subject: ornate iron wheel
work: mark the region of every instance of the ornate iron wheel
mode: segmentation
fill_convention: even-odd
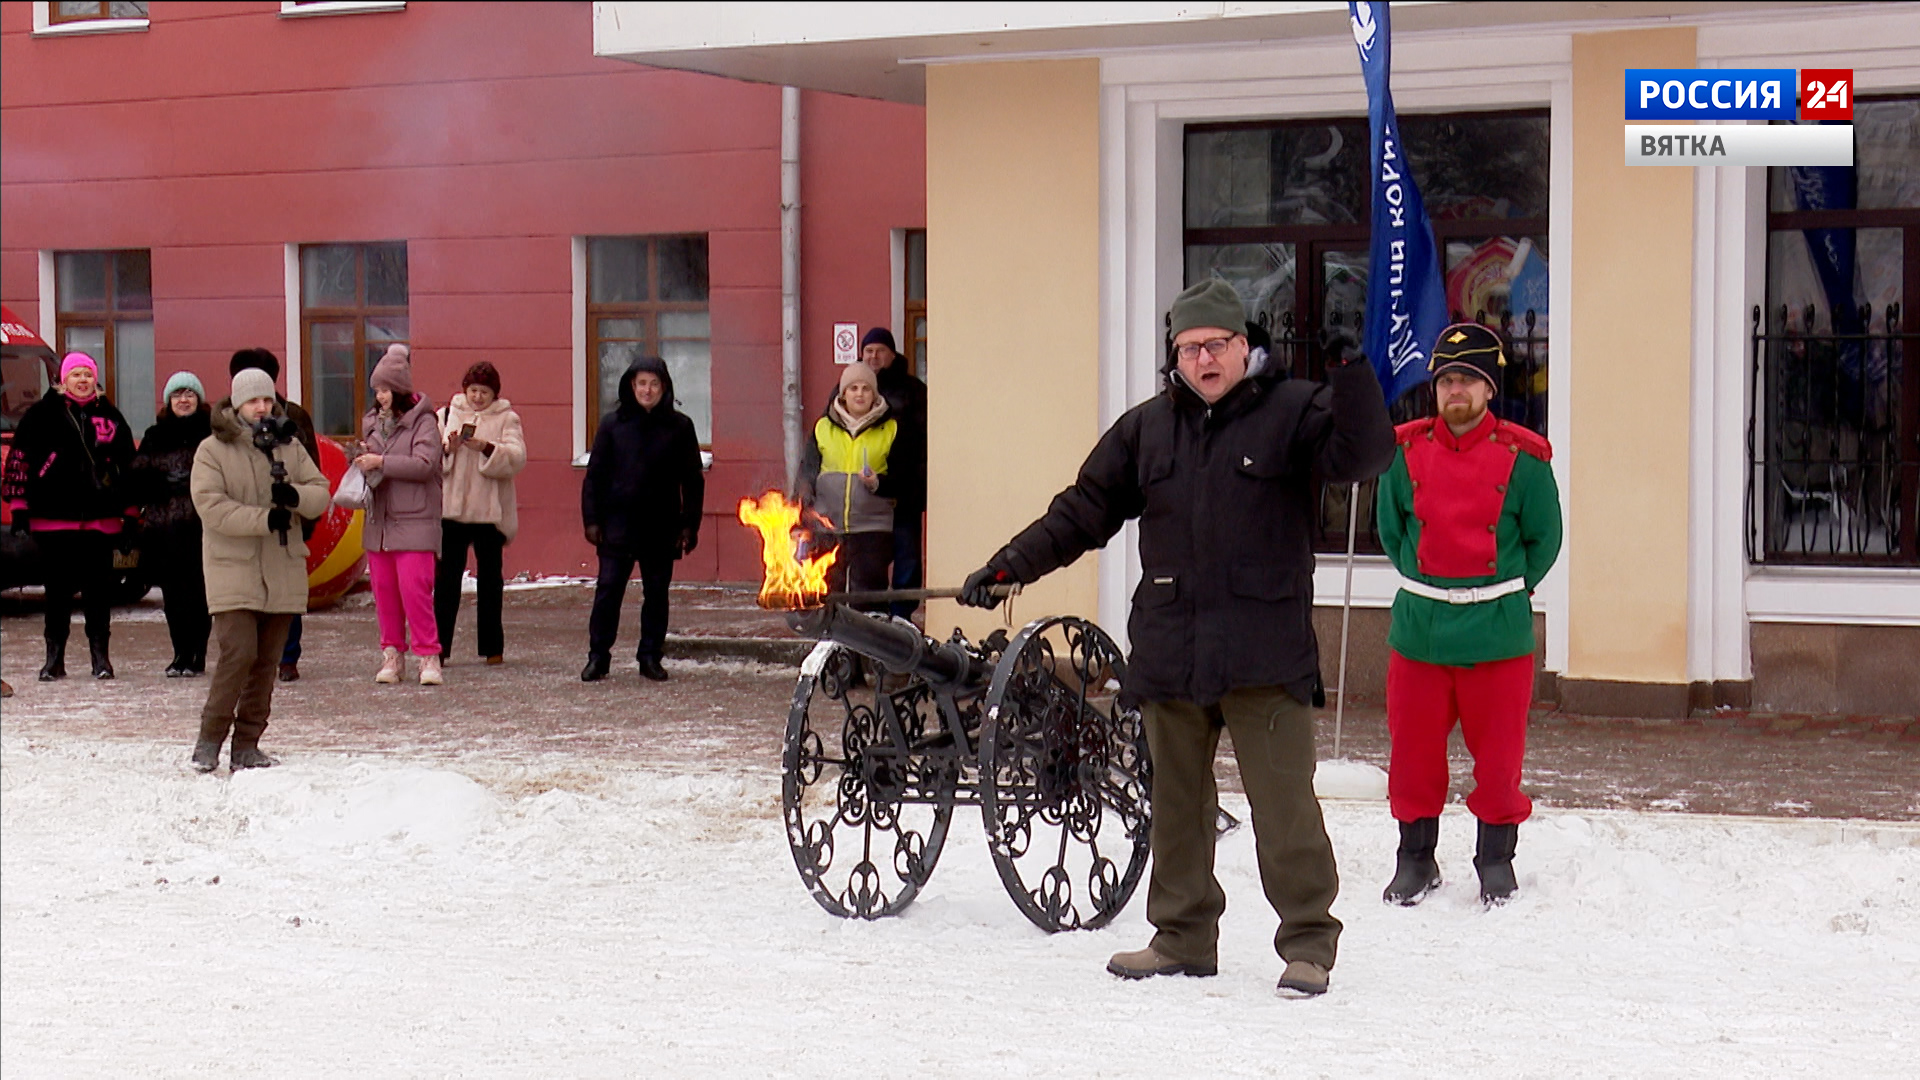
[[[929,759],[922,745],[939,726],[932,689],[918,679],[891,693],[880,694],[880,675],[868,662],[864,686],[853,687],[856,653],[823,640],[806,660],[792,700],[784,753],[783,812],[789,843],[803,883],[824,909],[839,917],[873,919],[899,914],[930,877],[947,837],[958,779],[956,770]]]
[[[1144,872],[1149,848],[1151,773],[1144,724],[1138,709],[1121,707],[1118,694],[1126,663],[1116,643],[1094,623],[1071,617],[1054,617],[1031,622],[1009,645],[997,666],[988,695],[981,738],[979,792],[990,851],[1006,889],[1027,917],[1046,931],[1100,927],[1112,920],[1126,904]]]

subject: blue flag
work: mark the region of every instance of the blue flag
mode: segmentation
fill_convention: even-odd
[[[1363,347],[1375,369],[1389,405],[1427,379],[1430,351],[1440,331],[1449,323],[1444,286],[1432,228],[1406,158],[1390,90],[1390,35],[1387,3],[1352,2],[1349,15],[1369,97],[1371,185],[1372,195],[1370,257]]]

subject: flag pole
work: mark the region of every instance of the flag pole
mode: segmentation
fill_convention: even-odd
[[[1341,756],[1344,711],[1347,699],[1348,651],[1360,484],[1356,481],[1350,487],[1345,566],[1345,586],[1343,598],[1338,685],[1336,701],[1336,718],[1333,756],[1337,761]]]

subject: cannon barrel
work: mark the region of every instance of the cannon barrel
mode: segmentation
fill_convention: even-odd
[[[879,663],[893,673],[913,674],[937,685],[948,687],[984,686],[991,676],[991,666],[960,641],[936,642],[907,620],[856,611],[839,604],[829,604],[820,608],[788,613],[788,626],[796,633],[809,638],[832,641]]]

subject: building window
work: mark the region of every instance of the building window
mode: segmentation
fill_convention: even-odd
[[[351,436],[358,434],[359,422],[372,397],[368,383],[374,366],[390,345],[410,341],[407,245],[403,241],[390,243],[307,245],[300,247],[301,319],[304,388],[303,399],[320,434]]]
[[[1769,168],[1767,306],[1754,312],[1751,358],[1753,386],[1749,423],[1748,548],[1751,562],[1840,566],[1920,566],[1916,503],[1920,493],[1920,367],[1905,356],[1920,338],[1912,313],[1920,303],[1920,96],[1857,100],[1853,122],[1856,166]]]
[[[156,410],[154,373],[155,351],[150,253],[145,250],[62,252],[55,255],[56,344],[60,352],[81,352],[93,357],[99,365],[105,393],[130,420],[137,421]]]
[[[923,379],[927,378],[927,230],[908,230],[905,235],[906,258],[905,263],[904,314],[905,324],[902,345],[907,371]]]
[[[48,5],[49,9],[48,22],[56,26],[74,23],[111,20],[147,20],[149,4],[143,1],[114,0],[100,3],[68,2],[63,0]]]
[[[281,3],[279,14],[283,17],[303,17],[329,15],[340,15],[403,11],[406,6],[404,0],[285,0]]]
[[[1319,331],[1332,324],[1361,326],[1367,289],[1370,235],[1369,130],[1365,117],[1188,125],[1185,134],[1184,258],[1187,286],[1217,275],[1233,284],[1253,317],[1272,336],[1274,359],[1297,377],[1320,379],[1325,369]],[[1550,142],[1547,110],[1401,116],[1402,138],[1444,256],[1447,297],[1452,320],[1477,320],[1500,331],[1510,347],[1510,368],[1493,409],[1504,418],[1546,434],[1548,373],[1547,276]],[[1317,542],[1320,551],[1345,551],[1348,487],[1341,485],[1323,490]],[[1372,484],[1362,485],[1360,552],[1380,553],[1372,522]],[[1415,391],[1393,406],[1396,423],[1432,412],[1431,395]]]
[[[649,355],[663,358],[673,380],[677,407],[692,419],[703,447],[712,445],[711,336],[707,237],[701,236],[593,237],[587,239],[587,324],[593,377],[588,380],[590,444],[601,416],[619,406],[619,380],[633,360]]]

